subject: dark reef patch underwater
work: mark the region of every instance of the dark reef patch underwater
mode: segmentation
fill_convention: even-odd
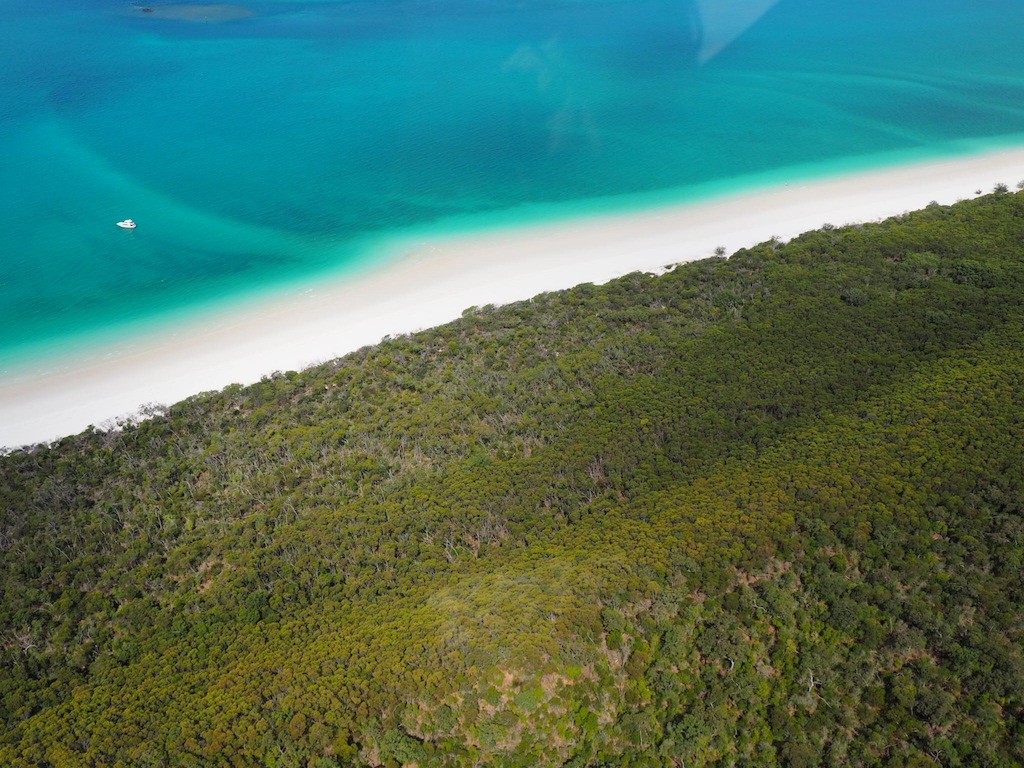
[[[158,4],[145,6],[133,5],[132,12],[144,14],[149,18],[197,22],[218,22],[235,21],[248,18],[254,15],[253,11],[245,6],[223,3],[217,4]]]

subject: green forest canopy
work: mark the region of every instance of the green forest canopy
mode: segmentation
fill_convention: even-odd
[[[477,309],[452,324],[380,344],[325,365],[191,398],[138,425],[83,434],[0,458],[0,764],[14,766],[643,766],[762,765],[1008,766],[1024,764],[1024,496],[1024,194],[1001,193],[870,224],[810,232],[785,245],[775,241],[654,276],[636,274],[503,307]]]

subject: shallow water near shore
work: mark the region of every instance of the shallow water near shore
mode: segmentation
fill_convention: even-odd
[[[853,169],[1024,143],[1024,63],[1018,53],[1024,3],[956,0],[819,4],[803,0],[751,0],[747,15],[722,17],[713,1],[609,0],[543,1],[254,2],[204,15],[203,7],[175,4],[173,13],[150,13],[127,3],[14,0],[6,5],[0,40],[11,63],[0,76],[0,243],[0,371],[52,350],[69,351],[97,339],[339,271],[372,268],[382,243],[414,234],[480,229],[685,200]],[[113,225],[127,216],[140,223],[131,233]]]

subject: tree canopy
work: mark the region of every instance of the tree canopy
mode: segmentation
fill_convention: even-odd
[[[0,764],[15,766],[715,766],[720,765],[1011,766],[1024,764],[1024,355],[1024,194],[998,193],[877,223],[808,232],[788,243],[772,241],[655,276],[636,274],[503,307],[475,309],[449,325],[386,342],[318,367],[190,398],[141,423],[85,433],[0,457]]]

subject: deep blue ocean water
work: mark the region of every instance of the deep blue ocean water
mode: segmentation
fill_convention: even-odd
[[[72,348],[91,337],[373,260],[375,243],[420,229],[438,232],[683,199],[783,178],[1024,143],[1024,4],[1017,0],[506,0],[242,1],[244,18],[179,20],[167,16],[217,14],[189,7],[94,0],[0,0],[0,371],[45,349]],[[113,226],[127,216],[140,223],[132,233]]]

